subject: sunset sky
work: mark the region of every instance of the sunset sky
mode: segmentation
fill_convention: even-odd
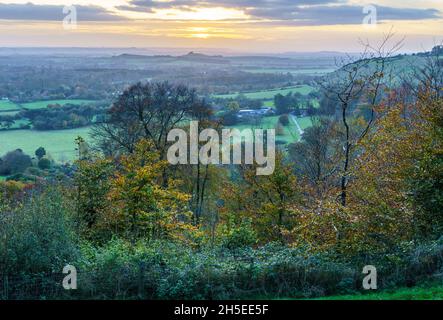
[[[371,1],[343,0],[139,0],[74,0],[70,1],[54,0],[0,0],[0,47],[86,47],[193,48],[197,49],[214,48],[229,52],[265,52],[270,53],[296,51],[359,51],[358,38],[376,41],[385,32],[392,28],[399,37],[406,36],[403,52],[422,51],[443,40],[443,0],[375,0]],[[74,5],[77,9],[77,29],[67,30],[62,26],[64,5]],[[377,24],[373,27],[363,24],[365,18],[364,7],[371,4],[377,9]]]

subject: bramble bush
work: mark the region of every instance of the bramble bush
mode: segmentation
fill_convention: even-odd
[[[241,299],[268,298],[306,298],[355,293],[361,290],[362,268],[365,264],[375,265],[379,273],[379,289],[416,285],[423,281],[440,279],[443,268],[443,239],[420,244],[404,243],[376,256],[355,257],[339,255],[333,252],[314,253],[302,247],[291,247],[278,243],[270,243],[264,246],[253,247],[255,240],[247,221],[227,234],[226,240],[212,246],[208,244],[195,249],[177,241],[140,239],[136,242],[116,237],[101,244],[76,237],[77,227],[72,221],[76,206],[59,187],[42,190],[32,190],[27,200],[16,205],[2,205],[0,215],[0,297],[11,299]],[[62,287],[62,268],[68,264],[74,265],[78,272],[78,290],[65,291]]]
[[[256,249],[244,248],[233,251],[222,247],[208,248],[196,251],[170,242],[159,241],[146,243],[140,242],[133,246],[124,240],[114,239],[107,244],[99,248],[88,245],[82,247],[82,257],[79,275],[79,291],[74,293],[75,297],[102,299],[236,299],[264,297],[282,298],[322,296],[328,294],[345,293],[357,289],[356,283],[357,275],[352,268],[342,263],[332,261],[320,256],[310,256],[298,249],[289,248],[276,244],[272,244]],[[351,290],[345,287],[351,283]]]

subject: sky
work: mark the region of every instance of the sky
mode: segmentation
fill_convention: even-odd
[[[427,50],[443,41],[443,0],[375,0],[369,1],[347,0],[94,0],[74,0],[70,1],[54,0],[0,0],[0,47],[126,47],[149,48],[183,48],[203,51],[210,48],[233,53],[272,53],[330,51],[355,52],[361,50],[360,39],[376,44],[391,29],[398,38],[405,37],[402,52],[413,52]]]

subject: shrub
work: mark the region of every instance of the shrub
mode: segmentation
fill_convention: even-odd
[[[246,299],[269,298],[311,298],[332,295],[355,294],[361,290],[362,266],[370,263],[376,266],[379,274],[379,288],[393,288],[399,286],[409,286],[427,279],[435,279],[435,275],[441,273],[443,264],[443,248],[442,241],[411,247],[406,246],[398,251],[376,257],[370,257],[360,260],[356,257],[352,263],[338,261],[331,254],[313,254],[302,248],[290,248],[274,243],[255,249],[246,246],[238,247],[234,250],[226,250],[225,246],[208,247],[197,250],[168,241],[140,241],[136,243],[114,238],[100,247],[87,241],[80,245],[81,255],[76,253],[65,239],[70,239],[56,232],[57,241],[52,241],[36,232],[29,233],[28,228],[28,235],[13,238],[17,244],[10,244],[12,251],[20,254],[8,260],[10,269],[17,268],[29,282],[36,278],[48,282],[52,278],[39,278],[37,271],[44,272],[50,269],[61,274],[61,266],[76,259],[72,264],[78,268],[78,290],[56,292],[55,298],[96,299]],[[45,229],[49,231],[60,225],[51,219],[44,218],[52,227]],[[29,258],[24,254],[25,246],[28,251]],[[239,230],[248,227],[246,222]],[[57,244],[61,239],[64,247]],[[51,256],[57,258],[51,262]],[[38,224],[37,230],[42,229]]]
[[[309,256],[300,249],[287,248],[274,244],[258,249],[244,248],[233,251],[227,250],[222,247],[208,248],[196,251],[184,246],[168,242],[139,242],[134,245],[122,240],[114,239],[100,248],[87,244],[82,246],[82,261],[76,264],[80,266],[79,280],[82,284],[72,297],[107,299],[241,299],[263,297],[312,297],[335,293],[351,292],[356,289],[356,273],[349,267],[320,256]]]
[[[285,115],[281,115],[279,118],[279,122],[284,126],[288,126],[289,124],[289,118],[287,114],[283,114]]]
[[[0,160],[0,175],[9,175],[19,173],[23,173],[28,167],[32,166],[32,162],[30,156],[24,154],[22,150],[18,149],[8,153]]]
[[[49,159],[45,158],[41,158],[38,162],[38,167],[42,170],[47,170],[51,168],[51,161]]]
[[[243,220],[239,226],[233,226],[228,230],[224,230],[222,240],[222,245],[229,249],[235,249],[242,248],[254,245],[257,243],[257,236],[253,228],[250,220]]]
[[[30,167],[26,170],[25,174],[32,176],[36,176],[38,177],[45,176],[46,173],[38,168],[36,167]]]
[[[43,158],[46,154],[46,150],[42,147],[39,147],[35,152],[35,154],[39,160]]]
[[[37,194],[27,200],[22,205],[0,211],[0,252],[0,274],[7,275],[36,274],[43,273],[60,272],[67,263],[75,260],[76,256],[73,228],[70,218],[72,214],[73,206],[61,194],[58,190],[49,190],[41,194]]]
[[[0,201],[1,199],[5,200],[9,200],[13,199],[24,190],[25,186],[25,184],[21,182],[13,181],[11,181],[7,180],[9,181],[0,182]],[[0,211],[0,215],[2,214]]]

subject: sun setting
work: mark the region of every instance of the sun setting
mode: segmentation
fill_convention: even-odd
[[[322,0],[319,4],[311,5],[307,2],[299,5],[283,0],[271,2],[262,0],[246,5],[229,0],[220,1],[176,0],[158,1],[136,0],[115,0],[99,3],[88,0],[76,0],[78,22],[76,28],[67,33],[62,26],[64,1],[58,0],[35,0],[31,2],[23,0],[1,1],[0,2],[0,25],[3,25],[0,40],[7,46],[32,44],[42,31],[49,28],[53,37],[46,39],[47,45],[54,46],[80,46],[82,42],[93,43],[102,46],[136,46],[140,43],[144,45],[166,47],[192,47],[196,45],[227,50],[263,52],[336,50],[343,51],[358,51],[358,38],[376,38],[391,29],[401,36],[415,40],[404,44],[404,50],[413,51],[442,39],[443,21],[443,2],[430,0],[421,5],[414,1],[407,1],[400,4],[394,0],[376,0],[369,9],[355,1]],[[368,9],[375,10],[377,23],[374,27],[366,28],[364,22],[372,12]]]

